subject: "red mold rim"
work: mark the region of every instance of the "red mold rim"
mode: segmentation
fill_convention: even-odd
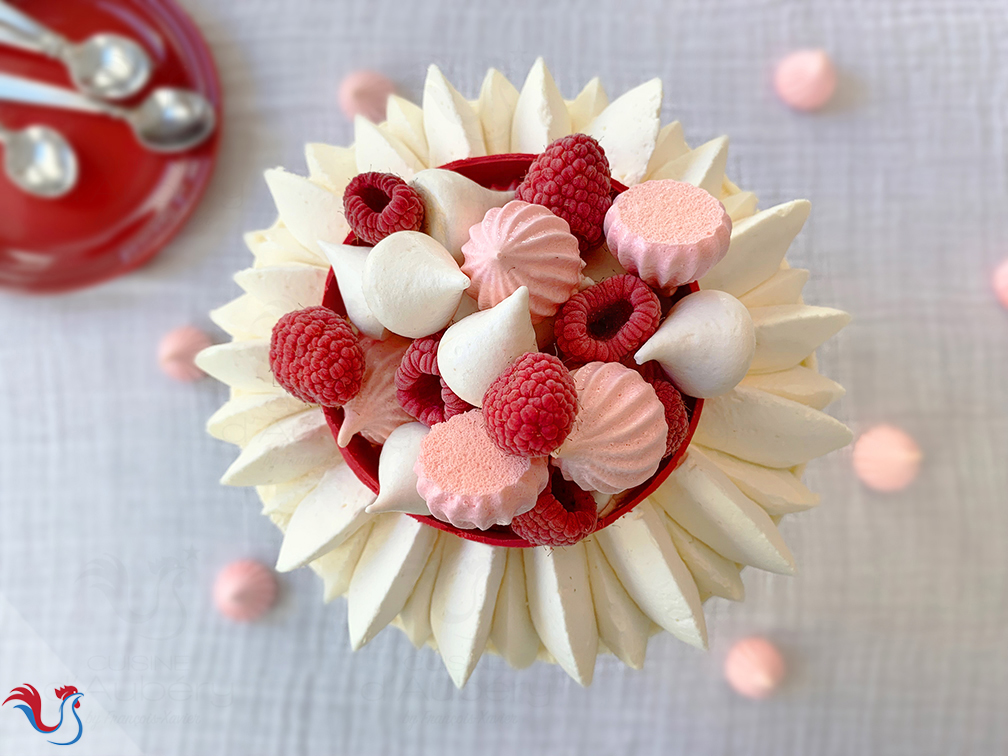
[[[527,154],[505,154],[460,160],[443,166],[491,189],[512,189],[523,178],[535,155]],[[606,527],[634,509],[637,505],[661,486],[682,462],[697,427],[703,406],[703,400],[683,395],[690,419],[686,438],[672,456],[663,461],[658,470],[648,481],[620,495],[623,499],[616,508],[598,521],[594,532]],[[372,444],[358,434],[340,451],[347,464],[361,482],[376,494],[379,490],[378,465],[381,446]],[[430,516],[410,515],[416,519],[430,526],[466,539],[495,546],[518,548],[526,548],[534,546],[504,527],[495,526],[485,531],[461,529]],[[326,284],[322,304],[345,317],[346,310],[334,275],[331,269]],[[326,408],[323,412],[335,440],[343,421],[343,410],[339,408]],[[672,297],[673,302],[700,289],[694,282],[677,290]],[[627,187],[613,180],[613,197],[624,191]],[[359,244],[355,236],[351,233],[344,243]]]

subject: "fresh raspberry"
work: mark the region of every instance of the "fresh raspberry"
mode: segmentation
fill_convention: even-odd
[[[582,252],[599,244],[602,239],[604,218],[612,203],[610,166],[603,150],[597,141],[588,135],[576,133],[554,141],[532,163],[524,179],[516,189],[516,198],[527,202],[544,206],[569,224],[571,231],[577,238]]]
[[[577,394],[573,378],[557,357],[539,352],[528,352],[517,359],[505,372],[498,376],[486,391],[483,402],[483,414],[488,434],[502,451],[524,457],[540,457],[548,455],[562,444],[572,428],[577,412]]]
[[[575,295],[561,307],[554,323],[554,331],[558,347],[568,357],[581,362],[604,361],[618,362],[634,352],[657,331],[661,316],[661,307],[658,297],[645,283],[635,276],[626,274],[609,278]]]
[[[436,334],[414,340],[406,351],[395,375],[396,395],[401,406],[409,414],[430,427],[474,408],[455,394],[441,378],[437,363],[437,349],[444,331]]]
[[[339,407],[357,395],[361,387],[365,366],[364,353],[348,321],[325,307],[315,306],[285,314],[273,327],[269,357],[271,370],[280,385],[288,392],[304,402],[329,407]]]
[[[572,482],[565,480],[559,470],[554,467],[548,486],[539,496],[533,509],[514,518],[510,524],[512,531],[518,536],[535,545],[562,546],[575,544],[594,531],[597,521],[597,506],[593,497]]]
[[[374,245],[395,232],[420,230],[424,217],[424,206],[417,191],[400,178],[392,174],[370,172],[357,175],[346,187],[343,197],[345,216],[356,237],[367,244]]]
[[[665,457],[670,456],[677,451],[687,437],[689,422],[689,416],[681,394],[672,383],[666,380],[648,381],[654,389],[665,410],[665,417],[668,428]]]

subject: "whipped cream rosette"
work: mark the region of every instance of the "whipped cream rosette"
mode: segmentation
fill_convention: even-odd
[[[819,503],[799,479],[806,463],[850,443],[849,430],[822,410],[844,390],[817,372],[814,351],[848,322],[847,314],[801,301],[808,272],[791,269],[783,258],[811,209],[803,199],[759,211],[756,196],[726,179],[726,137],[690,149],[677,122],[661,125],[662,84],[652,79],[610,102],[597,78],[567,101],[540,59],[519,89],[491,69],[475,101],[464,97],[431,65],[419,107],[393,94],[383,124],[356,119],[354,146],[307,145],[307,177],[276,168],[266,175],[280,217],[271,227],[245,235],[255,262],[235,277],[244,294],[210,314],[233,341],[203,350],[196,364],[230,387],[231,397],[208,422],[209,433],[240,448],[222,483],[257,487],[265,513],[284,533],[277,570],[309,566],[323,578],[325,601],[346,595],[351,643],[357,649],[390,623],[440,653],[455,684],[463,686],[486,650],[522,669],[537,659],[557,664],[582,685],[591,682],[597,654],[608,651],[635,669],[643,664],[648,637],[661,630],[702,649],[708,642],[702,603],[712,596],[741,601],[743,566],[790,574],[795,562],[777,527],[780,518]]]

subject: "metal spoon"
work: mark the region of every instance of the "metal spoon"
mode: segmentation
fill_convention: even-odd
[[[53,199],[63,196],[73,189],[78,180],[78,162],[74,150],[61,134],[47,127],[32,126],[22,130],[10,130],[0,127],[0,143],[5,147],[4,170],[8,178],[25,192],[42,198]]]
[[[124,99],[140,92],[149,82],[152,71],[152,62],[145,50],[133,40],[114,34],[97,34],[78,44],[72,42],[41,24],[7,2],[0,1],[0,43],[39,53],[64,63],[76,88],[92,97],[109,100]]]
[[[11,75],[0,73],[0,101],[21,103],[103,115],[125,121],[129,124],[139,142],[151,151],[166,153],[184,152],[206,141],[216,129],[216,113],[213,106],[203,95],[190,90],[167,88],[157,88],[137,108],[124,108],[90,98],[66,89]]]

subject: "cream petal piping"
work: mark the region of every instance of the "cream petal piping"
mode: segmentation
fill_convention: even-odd
[[[277,559],[276,569],[280,572],[288,572],[304,565],[340,545],[371,518],[364,511],[374,498],[374,494],[358,480],[352,470],[345,464],[341,463],[327,471],[318,485],[299,505],[292,516]]]
[[[643,668],[648,640],[655,625],[637,606],[629,596],[609,564],[595,538],[589,537],[585,541],[589,570],[590,583],[600,642],[624,663],[634,669]]]
[[[660,130],[660,112],[662,101],[662,81],[655,78],[628,91],[614,101],[592,121],[585,132],[597,140],[605,151],[614,178],[629,186],[640,182],[644,178],[651,155],[655,148]]]
[[[743,379],[740,385],[760,390],[821,410],[845,395],[845,391],[841,385],[801,364],[788,370],[779,372],[750,375]]]
[[[342,197],[344,191],[349,182],[357,173],[357,160],[354,147],[346,147],[334,146],[321,143],[308,143],[305,148],[305,160],[310,180],[330,191],[338,197]]]
[[[676,637],[690,645],[703,649],[707,649],[707,631],[697,585],[677,552],[660,513],[649,500],[644,500],[632,511],[595,535],[609,563],[627,592],[639,607],[651,620]]]
[[[316,243],[320,240],[341,244],[350,230],[343,213],[342,197],[313,183],[308,179],[278,168],[265,171],[265,177],[282,221],[299,244],[321,257],[321,251]]]
[[[758,504],[772,517],[778,517],[785,514],[807,510],[818,505],[820,497],[803,485],[799,478],[789,470],[769,468],[753,464],[712,449],[702,448],[702,453],[718,466],[743,493]]]
[[[265,339],[247,341],[240,341],[214,345],[203,350],[196,356],[195,363],[200,369],[228,386],[252,392],[275,392],[277,384],[269,366],[269,340]]]
[[[437,530],[437,536],[427,562],[410,595],[398,616],[399,623],[415,648],[420,648],[431,638],[432,632],[430,617],[431,600],[435,582],[440,566],[443,546],[446,539],[454,536],[442,536]]]
[[[728,196],[722,196],[721,201],[734,224],[741,220],[754,214],[756,210],[758,202],[758,198],[753,192],[741,191]]]
[[[743,494],[719,468],[696,448],[691,448],[687,457],[669,479],[651,497],[678,524],[694,536],[731,561],[782,574],[793,574],[795,570],[794,558],[774,524],[764,510]]]
[[[253,437],[278,421],[299,412],[309,410],[310,406],[285,393],[274,394],[247,394],[230,399],[208,419],[206,426],[207,432],[215,438],[242,447],[246,446]]]
[[[754,373],[779,372],[796,366],[823,343],[837,333],[850,322],[851,318],[847,313],[836,309],[795,304],[750,308],[756,335],[756,352],[750,370]]]
[[[487,154],[503,154],[511,151],[510,147],[512,123],[519,93],[515,86],[500,72],[492,68],[487,71],[482,85],[476,108],[481,124]]]
[[[694,438],[695,442],[760,465],[777,468],[793,467],[844,447],[852,441],[852,433],[842,423],[823,413],[792,401],[748,387],[738,387],[728,394],[707,400]]]
[[[776,273],[790,244],[803,226],[810,212],[810,203],[806,200],[795,200],[768,209],[740,221],[733,227],[729,249],[726,255],[700,282],[701,288],[722,290],[737,296],[747,292]]]
[[[245,294],[210,312],[210,320],[236,340],[251,340],[269,338],[273,327],[283,313],[266,306],[250,295]]]
[[[722,556],[701,541],[695,538],[672,519],[666,516],[665,521],[677,550],[696,582],[701,595],[713,595],[735,601],[743,601],[745,593],[738,565]]]
[[[562,668],[579,684],[586,686],[591,683],[598,649],[598,637],[588,573],[587,557],[583,543],[549,549],[539,547],[523,549],[529,608],[533,624],[540,639]]]
[[[359,559],[370,536],[372,527],[371,523],[366,523],[340,545],[308,564],[323,580],[323,600],[327,603],[347,593],[355,569]]]
[[[423,95],[424,130],[430,153],[428,164],[433,168],[464,158],[481,156],[486,154],[480,121],[473,108],[446,79],[437,66],[431,65],[428,69]]]
[[[768,279],[742,296],[740,300],[749,308],[796,304],[800,302],[802,290],[807,282],[810,274],[808,270],[787,268],[780,270]]]
[[[426,166],[429,153],[423,122],[423,109],[411,102],[392,93],[387,100],[387,121],[385,125],[388,134],[396,138],[401,142]]]
[[[245,292],[253,296],[268,307],[284,313],[319,304],[322,300],[327,274],[325,269],[312,265],[293,264],[289,265],[245,269],[235,274],[234,279]]]
[[[348,591],[348,628],[352,647],[355,651],[367,643],[401,611],[413,590],[427,562],[436,539],[436,530],[404,514],[391,514],[378,517],[354,571]]]
[[[571,120],[566,104],[541,56],[534,63],[517,98],[511,129],[510,145],[513,152],[537,154],[552,142],[571,133]]]
[[[676,121],[663,126],[660,130],[656,142],[656,146],[649,159],[646,178],[648,180],[656,178],[656,173],[666,165],[688,153],[690,149],[685,141],[683,129],[680,122]]]
[[[336,458],[338,451],[321,410],[317,408],[282,419],[268,427],[252,438],[222,477],[221,482],[226,485],[241,486],[281,483],[298,477]]]
[[[354,121],[357,169],[361,173],[370,172],[391,173],[407,181],[426,165],[398,138],[384,132],[365,117],[357,115]]]
[[[599,78],[595,77],[589,82],[573,100],[568,102],[567,106],[571,121],[571,133],[583,133],[594,120],[609,104],[608,97]]]
[[[481,656],[490,634],[494,609],[505,567],[506,554],[504,549],[453,536],[446,538],[441,565],[436,579],[431,602],[431,625],[434,638],[447,670],[456,686],[461,688],[469,678]]]
[[[720,136],[694,149],[662,167],[654,172],[653,179],[672,179],[689,183],[699,187],[716,197],[720,196],[720,189],[724,178],[729,140],[727,136]]]
[[[524,563],[522,549],[507,549],[506,565],[494,612],[490,636],[490,641],[498,653],[515,669],[522,669],[528,667],[535,661],[540,645],[539,637],[533,625],[528,605]]]

